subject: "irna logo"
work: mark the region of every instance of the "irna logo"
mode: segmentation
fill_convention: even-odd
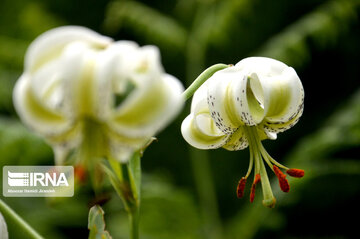
[[[72,166],[3,166],[3,195],[7,197],[71,197],[74,193],[74,170]]]
[[[8,171],[8,185],[11,186],[36,186],[48,186],[50,185],[55,187],[62,186],[69,186],[65,173],[59,173],[55,172],[49,173],[50,172],[43,173],[39,172],[23,173],[16,173]]]

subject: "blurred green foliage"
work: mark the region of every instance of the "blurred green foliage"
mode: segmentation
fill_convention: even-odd
[[[235,63],[245,57],[255,55],[273,57],[295,67],[305,87],[305,109],[303,117],[295,127],[278,136],[278,140],[264,143],[270,154],[286,165],[305,169],[307,175],[301,180],[291,179],[291,190],[287,195],[278,190],[276,180],[272,184],[278,201],[277,208],[270,210],[260,204],[260,195],[252,205],[247,199],[237,200],[235,193],[237,182],[247,169],[248,151],[230,152],[220,149],[205,153],[189,150],[179,131],[181,122],[188,112],[188,108],[165,130],[158,135],[158,141],[151,145],[142,159],[143,172],[140,232],[142,238],[158,239],[167,238],[185,239],[198,238],[357,238],[357,221],[351,218],[360,211],[358,202],[360,195],[360,163],[359,159],[360,129],[360,60],[360,25],[359,21],[360,1],[356,0],[232,0],[124,1],[105,1],[1,0],[0,11],[0,144],[1,165],[53,165],[53,155],[51,149],[38,137],[24,127],[17,117],[12,104],[12,87],[22,71],[24,54],[31,41],[42,32],[60,25],[84,25],[118,40],[125,39],[135,40],[141,44],[154,44],[160,47],[165,71],[178,77],[186,86],[207,67],[216,63]],[[102,202],[105,213],[106,228],[114,238],[128,238],[126,214],[120,200],[111,189],[110,182],[99,195],[94,195],[89,184],[77,185],[75,197],[66,199],[48,200],[41,198],[3,198],[6,202],[46,238],[84,238],[88,236],[87,223],[88,209],[96,202]],[[23,238],[21,231],[8,223],[10,238]]]

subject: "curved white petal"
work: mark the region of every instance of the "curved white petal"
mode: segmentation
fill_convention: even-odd
[[[95,89],[94,76],[95,67],[98,53],[89,48],[88,45],[81,42],[75,42],[68,45],[64,50],[64,52],[59,61],[62,66],[58,68],[62,78],[62,83],[64,98],[64,108],[69,117],[80,117],[84,116],[89,117],[94,117],[94,106],[97,99],[94,99],[94,93]]]
[[[269,132],[275,133],[284,131],[296,123],[302,113],[304,100],[304,91],[301,82],[294,69],[279,61],[273,59],[262,57],[251,57],[241,61],[236,65],[242,70],[247,71],[251,78],[252,82],[259,82],[251,87],[256,97],[263,107],[265,116],[263,126],[269,137],[275,137],[270,135]]]
[[[267,98],[268,104],[268,109],[266,113],[266,120],[269,122],[280,123],[284,123],[290,121],[297,116],[302,112],[304,99],[304,91],[301,82],[294,69],[289,67],[283,71],[281,75],[273,79],[265,79],[261,80],[264,91],[266,94],[265,98]]]
[[[233,67],[238,73],[238,77],[233,80],[229,90],[232,102],[233,107],[233,111],[239,121],[248,126],[258,125],[264,118],[264,110],[262,104],[261,96],[259,93],[259,87],[261,87],[259,82],[256,78],[244,71],[237,69],[237,67]]]
[[[128,94],[125,99],[121,101],[109,120],[108,125],[114,128],[119,134],[131,137],[151,137],[168,123],[172,119],[173,119],[180,110],[184,103],[181,95],[183,88],[179,80],[172,76],[164,73],[160,61],[159,53],[157,47],[147,46],[133,50],[131,55],[126,56],[130,59],[126,59],[129,68],[124,72],[119,72],[113,80],[113,84],[119,81],[127,81],[133,84],[133,88]]]
[[[190,145],[199,149],[213,149],[221,147],[227,142],[230,135],[226,135],[215,126],[214,122],[208,113],[201,113],[196,115],[195,113],[192,113],[186,117],[182,123],[181,127],[181,131],[184,138]]]
[[[42,103],[53,110],[62,111],[63,102],[64,96],[63,97],[62,79],[61,75],[59,71],[59,65],[61,65],[60,60],[55,60],[45,65],[29,77],[30,85],[32,91]]]
[[[181,84],[175,77],[165,74],[159,79],[155,79],[151,84],[147,84],[136,89],[134,91],[133,95],[127,96],[131,99],[126,99],[117,111],[115,111],[112,117],[107,124],[120,134],[130,137],[150,137],[163,128],[171,120],[178,114],[184,103],[181,94],[183,92],[183,88]]]
[[[213,79],[210,79],[202,85],[194,94],[191,106],[191,113],[186,117],[182,123],[181,127],[181,131],[184,138],[188,143],[194,147],[201,149],[211,149],[218,148],[224,145],[229,139],[229,135],[224,134],[216,125],[214,121],[210,115],[208,103],[207,98],[207,87],[209,83]]]
[[[301,106],[299,110],[295,116],[292,116],[292,118],[285,122],[280,121],[276,122],[272,122],[268,121],[265,119],[261,126],[266,134],[274,134],[278,133],[283,132],[292,127],[298,122],[301,116],[303,111],[303,107]],[[270,137],[269,137],[270,139],[272,138]]]
[[[284,69],[288,67],[287,65],[277,60],[271,58],[263,57],[248,57],[238,62],[235,66],[241,71],[245,71],[251,74],[251,73],[255,73],[259,75],[260,76],[268,76],[268,77],[280,75]]]
[[[229,68],[216,72],[212,77],[213,79],[208,86],[208,102],[211,115],[219,128],[226,134],[231,134],[237,130],[239,126],[246,125],[251,126],[260,123],[264,116],[263,109],[254,92],[255,92],[256,88],[259,83],[255,79],[248,76],[246,71],[243,71],[236,67],[229,67]]]
[[[13,95],[13,101],[17,112],[21,118],[27,125],[38,133],[47,136],[56,135],[68,130],[72,127],[72,121],[62,115],[61,112],[52,109],[46,106],[33,92],[30,84],[31,82],[30,76],[28,74],[24,73],[17,82],[14,88]]]
[[[230,87],[233,80],[241,77],[239,73],[232,67],[216,72],[211,78],[211,83],[209,83],[207,88],[208,90],[207,94],[207,98],[210,114],[216,125],[220,130],[226,134],[232,134],[242,123],[236,116],[234,113],[234,106],[231,95],[230,91]]]
[[[29,47],[25,56],[25,71],[33,72],[40,68],[43,65],[57,57],[61,54],[64,47],[68,44],[74,41],[80,41],[85,42],[94,48],[104,48],[112,42],[111,38],[101,35],[89,29],[83,27],[77,26],[63,26],[48,31],[44,33],[34,40]]]
[[[95,67],[94,84],[94,103],[95,113],[98,119],[105,121],[111,116],[112,108],[116,107],[117,103],[115,99],[117,96],[121,96],[127,93],[127,87],[130,81],[129,78],[131,65],[135,65],[128,59],[138,49],[138,45],[134,42],[128,41],[119,41],[114,43],[98,54],[97,63]]]
[[[94,77],[93,97],[94,109],[94,113],[100,121],[104,121],[110,117],[111,111],[111,107],[113,104],[113,90],[112,81],[115,76],[116,65],[118,58],[114,51],[106,50],[103,52],[99,53],[96,66],[95,64]]]

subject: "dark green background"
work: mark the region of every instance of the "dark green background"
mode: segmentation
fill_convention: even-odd
[[[251,205],[246,198],[240,200],[236,198],[235,191],[238,180],[246,173],[249,155],[248,149],[232,153],[222,149],[209,151],[198,156],[195,150],[190,158],[189,147],[181,137],[180,124],[189,111],[188,105],[174,122],[158,135],[158,140],[148,148],[142,160],[143,170],[143,195],[140,230],[142,238],[215,238],[357,238],[359,221],[360,177],[359,147],[360,141],[360,25],[359,20],[360,2],[355,0],[248,0],[108,1],[83,0],[79,1],[54,1],[0,0],[0,161],[2,165],[53,165],[52,150],[40,139],[23,127],[14,110],[11,96],[13,85],[22,72],[24,54],[29,43],[42,32],[60,25],[82,25],[118,40],[134,40],[141,45],[152,44],[159,46],[165,71],[180,79],[186,87],[207,67],[216,63],[235,63],[248,56],[268,56],[282,61],[296,69],[305,88],[305,109],[302,118],[295,127],[279,135],[277,141],[264,141],[264,145],[272,156],[286,165],[305,169],[306,175],[302,180],[290,179],[291,189],[287,195],[279,191],[275,179],[272,185],[278,202],[275,209],[267,209],[261,205],[261,191],[257,192],[257,200]],[[70,199],[16,198],[3,198],[6,202],[46,238],[87,238],[87,208],[96,198],[103,197],[109,199],[103,206],[108,229],[114,238],[128,238],[126,214],[119,199],[108,185],[101,196],[95,196],[89,185],[77,186],[76,196]],[[24,238],[19,230],[8,222],[10,238]]]

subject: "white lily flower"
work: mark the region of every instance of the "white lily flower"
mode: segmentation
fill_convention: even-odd
[[[25,58],[25,67],[24,72],[16,84],[13,93],[14,104],[18,114],[24,123],[47,140],[54,148],[56,162],[61,164],[68,153],[75,148],[80,148],[87,152],[89,157],[110,157],[125,162],[134,151],[143,147],[151,138],[155,134],[174,118],[184,105],[181,95],[183,88],[180,82],[174,77],[165,73],[161,64],[159,50],[154,46],[139,47],[136,43],[128,41],[119,41],[115,42],[110,38],[101,35],[86,28],[74,26],[66,26],[51,30],[41,35],[29,46]]]
[[[189,144],[200,149],[214,149],[222,147],[228,150],[240,150],[249,146],[250,152],[250,163],[247,175],[240,180],[237,191],[239,197],[242,197],[246,180],[252,170],[253,164],[255,164],[255,177],[251,194],[251,202],[254,198],[255,186],[261,179],[264,196],[264,205],[271,207],[276,203],[272,193],[263,160],[267,163],[279,178],[280,186],[283,191],[289,191],[289,186],[285,177],[278,167],[285,169],[290,176],[302,177],[304,173],[298,169],[290,169],[276,162],[266,151],[262,145],[261,140],[268,139],[276,139],[278,133],[285,131],[296,124],[303,112],[304,92],[301,82],[294,69],[277,60],[261,57],[251,57],[243,60],[235,65],[219,71],[212,75],[194,94],[191,107],[191,112],[184,120],[181,127],[182,135]]]

